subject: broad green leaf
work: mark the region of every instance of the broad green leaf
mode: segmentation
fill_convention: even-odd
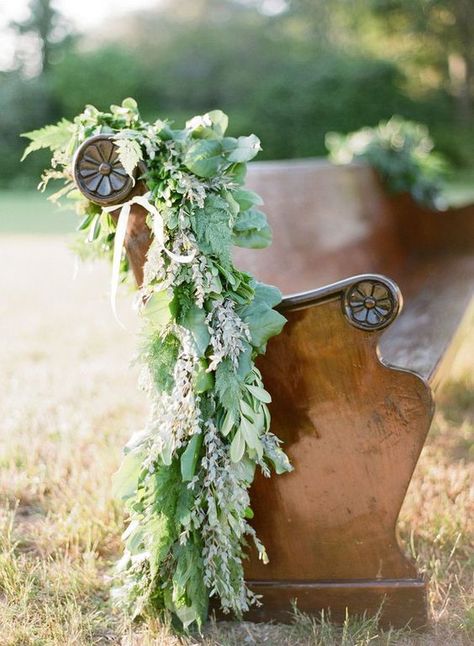
[[[227,129],[228,125],[228,117],[223,111],[219,110],[214,110],[207,113],[207,115],[210,119],[212,123],[212,128],[216,133],[219,137],[223,137]]]
[[[279,334],[283,328],[286,322],[286,318],[274,310],[263,304],[256,304],[248,316],[244,319],[248,326],[251,336],[253,345],[260,350],[265,347],[268,339]]]
[[[112,477],[112,493],[115,498],[124,500],[134,495],[137,489],[139,477],[141,472],[144,456],[141,451],[129,451],[124,457],[118,470]]]
[[[154,325],[152,326],[164,327],[171,319],[171,313],[170,306],[172,299],[166,290],[162,290],[160,291],[155,291],[146,303],[142,311],[142,315]]]
[[[227,171],[227,175],[233,179],[236,184],[240,185],[244,184],[247,172],[247,167],[246,163],[234,163]]]
[[[21,136],[30,139],[31,143],[26,148],[21,159],[22,162],[31,152],[41,149],[48,148],[53,151],[66,146],[72,138],[74,126],[70,121],[63,119],[55,125],[49,125],[40,129],[21,134]]]
[[[267,219],[265,214],[259,210],[250,208],[250,209],[240,212],[234,224],[234,231],[240,232],[249,230],[250,229],[254,229],[259,230],[268,227]]]
[[[220,110],[213,110],[203,115],[197,116],[186,122],[186,128],[191,129],[194,138],[209,139],[220,139],[223,137],[228,126],[228,118],[226,114]]]
[[[199,454],[202,444],[203,436],[202,438],[202,433],[196,433],[190,439],[186,448],[182,454],[180,462],[181,466],[181,474],[184,482],[191,481],[194,476],[197,463],[199,458]]]
[[[245,441],[242,432],[238,429],[235,434],[230,447],[230,457],[232,462],[236,463],[240,461],[244,453],[245,449]]]
[[[238,309],[239,314],[247,325],[248,325],[252,340],[252,344],[256,347],[259,352],[263,352],[268,339],[280,333],[286,321],[282,315],[272,309],[272,306],[281,300],[281,295],[278,289],[261,283],[256,283],[255,290],[255,298],[251,303]]]
[[[196,375],[195,382],[195,388],[197,393],[201,394],[209,390],[213,387],[214,383],[214,379],[213,374],[207,371],[208,365],[205,360],[201,359]]]
[[[266,283],[256,282],[255,289],[255,296],[256,300],[265,302],[268,306],[273,308],[280,303],[282,299],[282,295],[280,291],[277,287],[265,284]]]
[[[238,202],[241,211],[245,211],[255,206],[259,206],[263,205],[263,201],[261,197],[256,193],[252,191],[247,189],[240,188],[233,191],[233,195],[234,199]]]
[[[196,344],[198,352],[201,357],[205,354],[210,341],[210,336],[207,325],[205,321],[206,317],[206,311],[202,308],[200,308],[196,305],[194,305],[188,309],[185,316],[181,319],[181,324],[190,331]]]
[[[186,152],[183,161],[185,166],[192,172],[199,177],[207,178],[216,174],[225,160],[222,155],[222,146],[220,142],[216,140],[203,139],[194,141]]]
[[[253,483],[256,466],[255,462],[246,455],[244,454],[242,458],[239,462],[231,464],[231,467],[234,471],[236,473],[236,477],[241,480],[249,484]]]
[[[138,105],[136,101],[136,100],[131,97],[126,97],[122,102],[122,107],[128,110],[133,112],[137,112],[138,110]]]
[[[234,231],[232,238],[232,241],[234,245],[242,248],[259,249],[267,248],[272,243],[272,233],[270,228],[267,224],[264,228],[258,230],[256,229],[251,229],[244,231]]]
[[[138,521],[132,521],[126,531],[123,533],[122,538],[126,545],[127,550],[132,554],[136,554],[143,550],[144,529]]]
[[[227,159],[232,162],[240,163],[249,161],[255,157],[261,149],[260,140],[253,134],[248,136],[240,137],[237,140],[235,146],[227,155]]]
[[[161,457],[162,461],[165,466],[171,466],[173,459],[173,445],[172,438],[168,437],[164,442],[161,452]]]

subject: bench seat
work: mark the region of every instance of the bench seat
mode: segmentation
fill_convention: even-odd
[[[474,256],[463,255],[427,260],[414,274],[409,282],[413,290],[404,292],[405,304],[400,316],[382,337],[380,345],[381,355],[385,363],[414,371],[429,383],[434,391],[438,390],[449,372],[449,368],[466,333],[472,326],[474,319]]]

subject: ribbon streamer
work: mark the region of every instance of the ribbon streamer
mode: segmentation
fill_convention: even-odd
[[[125,327],[117,315],[116,300],[119,282],[121,257],[126,235],[131,208],[133,204],[138,204],[152,215],[153,223],[153,231],[155,244],[171,258],[177,262],[182,263],[191,263],[195,256],[195,249],[189,255],[180,255],[173,252],[166,248],[165,244],[164,225],[162,217],[157,209],[149,200],[152,194],[148,192],[144,195],[136,196],[124,203],[106,207],[103,208],[103,212],[108,213],[121,209],[118,218],[114,241],[111,282],[111,291],[110,295],[112,311],[117,322],[123,327]]]

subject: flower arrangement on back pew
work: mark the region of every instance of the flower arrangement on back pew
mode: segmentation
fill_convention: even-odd
[[[171,611],[185,629],[201,626],[208,613],[209,598],[218,597],[222,610],[240,616],[258,600],[245,584],[243,562],[251,541],[263,561],[268,560],[265,550],[248,521],[253,517],[248,493],[257,466],[268,477],[272,468],[279,474],[292,469],[277,437],[270,432],[269,394],[265,389],[254,359],[265,350],[268,339],[281,331],[286,319],[274,309],[282,297],[277,288],[260,283],[233,265],[231,245],[262,249],[271,243],[271,234],[259,196],[243,187],[247,162],[261,149],[256,135],[236,138],[225,136],[228,118],[218,110],[190,119],[184,129],[173,129],[167,121],[143,122],[132,98],[104,113],[89,105],[72,122],[66,120],[23,135],[32,140],[24,155],[44,147],[53,150],[51,168],[45,171],[40,186],[43,190],[50,179],[64,179],[64,186],[51,199],[66,196],[73,199],[82,218],[79,229],[90,248],[113,259],[113,292],[119,275],[128,271],[123,241],[129,204],[123,205],[118,221],[110,214],[117,206],[103,209],[80,195],[73,180],[72,165],[75,152],[92,135],[108,135],[116,147],[113,169],[117,185],[133,177],[140,162],[147,193],[138,199],[148,212],[147,223],[153,235],[144,268],[144,278],[139,295],[144,341],[140,355],[144,365],[140,380],[152,403],[147,426],[130,439],[113,483],[116,494],[125,501],[130,521],[123,536],[125,551],[117,566],[115,599],[135,616]],[[91,164],[90,182],[96,181]]]

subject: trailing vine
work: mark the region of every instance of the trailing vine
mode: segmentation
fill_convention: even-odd
[[[171,611],[185,629],[201,625],[207,616],[209,599],[216,596],[223,611],[240,617],[257,599],[245,584],[242,562],[252,542],[262,560],[267,561],[266,552],[249,522],[253,515],[248,491],[257,466],[268,477],[272,468],[279,474],[292,469],[277,437],[270,432],[269,396],[254,360],[265,351],[267,340],[281,331],[286,319],[274,309],[282,297],[276,288],[257,282],[251,275],[235,268],[231,255],[232,245],[261,249],[271,243],[271,233],[258,195],[244,188],[246,163],[257,154],[260,144],[256,136],[234,138],[225,136],[228,117],[218,110],[190,119],[184,129],[173,129],[167,121],[144,122],[133,99],[126,99],[121,106],[113,106],[105,113],[89,105],[78,117],[24,135],[32,140],[24,155],[43,147],[53,150],[51,166],[42,176],[41,189],[52,179],[61,179],[65,184],[53,199],[64,196],[72,198],[81,217],[79,228],[87,246],[106,256],[118,255],[122,277],[128,272],[127,258],[116,239],[118,224],[109,211],[81,197],[74,183],[71,165],[75,150],[90,136],[107,133],[117,145],[120,164],[131,178],[139,162],[143,162],[149,227],[153,234],[139,296],[143,329],[141,386],[148,394],[152,406],[147,425],[130,439],[113,483],[115,494],[125,501],[129,523],[123,535],[125,550],[117,568],[114,598],[134,616]]]

